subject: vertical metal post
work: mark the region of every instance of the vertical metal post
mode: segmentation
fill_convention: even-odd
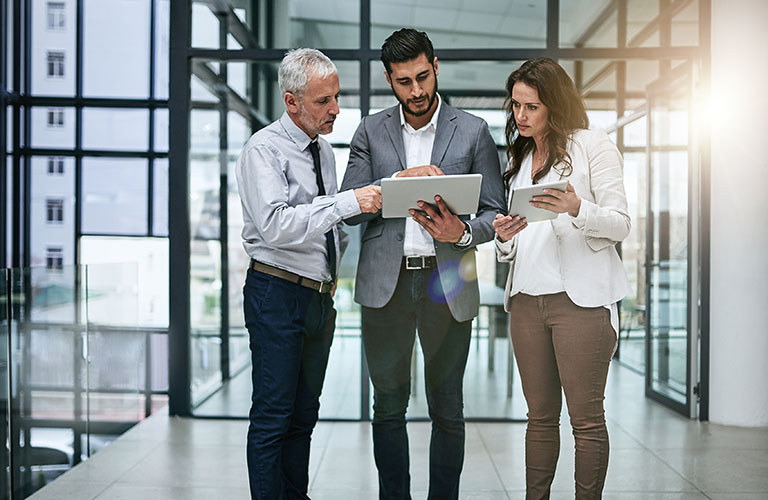
[[[228,214],[228,100],[225,92],[219,92],[219,167],[220,171],[219,180],[219,194],[220,228],[219,232],[220,248],[221,289],[220,294],[220,364],[222,381],[227,381],[230,377],[229,341],[230,337],[229,304],[229,287]],[[220,18],[219,41],[221,48],[225,48],[227,43],[228,25],[228,13],[223,13]],[[223,61],[219,63],[219,76],[223,82],[227,82],[228,72],[228,62]]]
[[[189,190],[188,170],[189,138],[190,62],[187,54],[191,37],[191,0],[178,0],[170,3],[170,80],[169,103],[170,128],[169,139],[169,280],[171,284],[169,300],[169,346],[168,355],[169,377],[169,414],[174,415],[191,415],[190,321],[190,226],[188,200]]]
[[[361,362],[361,400],[360,417],[362,421],[371,421],[370,408],[370,375],[364,350],[361,331],[361,348],[360,352]],[[361,117],[368,116],[370,109],[370,59],[362,55],[360,62],[360,103]],[[371,11],[371,4],[370,0],[361,0],[360,5],[360,53],[365,54],[369,52],[370,46]]]

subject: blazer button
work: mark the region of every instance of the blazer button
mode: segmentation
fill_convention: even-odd
[[[401,233],[397,234],[397,239],[398,241],[402,241],[404,237],[405,236]]]

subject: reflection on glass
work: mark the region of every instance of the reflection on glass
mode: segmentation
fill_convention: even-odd
[[[10,270],[11,295],[7,297],[5,285],[0,295],[3,305],[0,324],[11,348],[3,356],[13,378],[3,386],[12,388],[10,395],[2,394],[11,418],[9,427],[3,427],[13,458],[9,472],[18,492],[29,495],[99,449],[148,414],[150,399],[147,332],[139,330],[136,306],[141,289],[137,285],[135,264],[110,264],[90,267],[65,266],[59,269],[31,268]],[[88,429],[98,425],[103,435],[89,435]],[[3,475],[0,486],[6,490],[8,476]]]
[[[630,217],[632,222],[629,236],[621,242],[622,261],[632,289],[631,293],[621,301],[620,338],[620,358],[623,363],[641,371],[645,371],[645,357],[646,261],[645,250],[646,246],[647,212],[647,202],[646,155],[642,153],[624,153],[624,183]]]
[[[651,378],[654,389],[682,403],[686,401],[688,323],[687,319],[688,259],[688,160],[687,151],[653,152],[652,157],[652,184],[651,201],[653,242],[652,255],[653,266],[650,279],[651,295],[650,333]]]

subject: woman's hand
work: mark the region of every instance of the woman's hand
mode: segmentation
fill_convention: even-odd
[[[576,194],[574,189],[569,181],[565,192],[552,189],[545,189],[542,195],[533,197],[530,203],[534,207],[548,210],[557,213],[567,213],[574,217],[578,216],[581,204],[581,198]]]
[[[503,242],[510,240],[515,235],[527,227],[527,222],[525,218],[521,218],[517,215],[513,216],[497,214],[493,222],[493,227],[499,238]]]

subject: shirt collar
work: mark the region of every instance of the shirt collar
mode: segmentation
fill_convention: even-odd
[[[437,107],[430,121],[423,128],[418,130],[423,130],[431,126],[436,130],[437,126],[438,118],[441,108],[442,100],[438,92],[437,97]],[[411,125],[406,122],[404,115],[402,103],[398,107],[400,118],[400,122],[402,127],[410,128],[410,130],[415,130]]]
[[[286,111],[282,115],[279,121],[286,132],[291,139],[297,146],[300,151],[304,151],[313,140],[300,128],[299,128]]]

